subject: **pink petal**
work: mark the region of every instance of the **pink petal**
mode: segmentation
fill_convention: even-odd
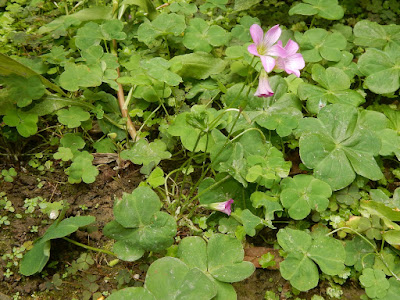
[[[301,54],[297,53],[293,55],[287,58],[285,62],[285,71],[289,74],[293,73],[294,74],[298,77],[300,76],[300,72],[297,71],[305,67],[305,63],[303,58]]]
[[[253,24],[250,28],[250,33],[253,40],[256,45],[260,44],[262,42],[264,33],[263,32],[262,28],[257,24]]]
[[[231,213],[231,206],[234,201],[235,200],[231,199],[225,202],[225,206],[224,210],[220,211],[224,213],[225,213],[229,216]]]
[[[288,55],[286,50],[285,50],[278,41],[278,44],[276,44],[270,47],[267,52],[268,55],[280,57],[286,57]]]
[[[275,25],[269,30],[268,31],[265,35],[263,42],[266,46],[268,48],[275,44],[279,38],[281,34],[281,30],[279,27],[279,25]]]
[[[248,46],[248,52],[256,56],[260,56],[257,50],[257,48],[256,44],[252,44]]]
[[[275,65],[275,59],[269,56],[261,56],[261,61],[266,72],[268,73],[272,71]]]
[[[258,97],[269,97],[274,95],[274,93],[271,87],[269,82],[267,73],[263,70],[262,69],[260,75],[259,80],[259,84],[257,90],[254,95]]]
[[[293,40],[289,39],[289,41],[287,43],[285,47],[284,47],[287,52],[288,55],[292,55],[296,53],[298,51],[299,47],[299,45],[295,42]]]

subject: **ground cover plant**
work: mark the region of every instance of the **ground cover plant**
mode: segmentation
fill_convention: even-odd
[[[73,299],[382,299],[395,300],[400,290],[400,224],[400,114],[398,96],[400,85],[400,5],[395,1],[365,0],[359,1],[313,0],[294,1],[226,0],[88,0],[80,1],[0,0],[0,149],[1,269],[0,296],[16,299],[55,299],[69,296]]]

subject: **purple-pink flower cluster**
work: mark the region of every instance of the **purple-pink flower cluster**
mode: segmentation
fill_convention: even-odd
[[[289,40],[284,47],[279,39],[282,32],[278,25],[273,26],[265,35],[261,27],[254,23],[250,28],[250,33],[254,43],[248,47],[248,51],[252,54],[259,57],[263,66],[259,79],[259,85],[255,95],[259,97],[271,97],[274,93],[271,88],[268,79],[268,74],[275,68],[281,69],[289,74],[293,74],[298,77],[300,76],[300,70],[304,68],[305,64],[304,60],[301,54],[297,52],[299,48],[298,44],[292,40]]]

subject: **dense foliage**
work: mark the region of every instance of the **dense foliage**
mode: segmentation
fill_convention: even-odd
[[[0,137],[0,147],[10,167],[15,157],[23,160],[25,155],[41,153],[38,157],[63,167],[69,183],[94,183],[100,172],[93,163],[95,153],[116,153],[120,167],[125,159],[138,166],[146,179],[132,192],[114,201],[114,219],[104,227],[103,234],[115,242],[111,251],[89,248],[126,261],[137,261],[147,254],[162,253],[149,269],[143,287],[128,287],[112,294],[109,299],[236,299],[236,293],[230,283],[243,280],[253,274],[254,266],[245,261],[242,244],[254,237],[263,237],[267,229],[276,234],[274,245],[284,259],[279,266],[282,277],[289,281],[295,291],[307,291],[317,286],[321,278],[334,287],[356,279],[365,290],[364,299],[396,299],[399,290],[400,204],[400,114],[398,96],[400,81],[400,8],[398,1],[358,1],[314,0],[292,1],[229,0],[164,1],[136,0],[88,0],[84,1],[0,0]],[[21,260],[19,272],[27,277],[42,271],[50,258],[50,245],[94,221],[90,216],[65,217],[66,205],[49,203],[48,213],[54,222]],[[279,23],[282,30],[278,44],[286,48],[286,57],[298,55],[288,51],[290,42],[297,43],[306,67],[289,68],[274,52],[265,52],[260,41],[254,40],[255,23],[266,31]],[[19,171],[9,167],[2,170],[0,180],[12,181]],[[265,53],[278,60],[274,69],[258,58]],[[176,236],[177,230],[188,232],[184,238]],[[258,50],[255,57],[251,51],[251,43]],[[7,201],[0,205],[7,212]]]

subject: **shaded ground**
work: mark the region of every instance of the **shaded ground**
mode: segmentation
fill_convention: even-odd
[[[131,165],[126,169],[115,171],[112,165],[100,165],[100,174],[94,184],[68,184],[66,175],[62,171],[48,172],[44,175],[32,174],[32,170],[24,172],[19,167],[17,176],[12,183],[0,182],[0,191],[5,192],[7,198],[15,208],[15,212],[1,211],[1,216],[7,216],[11,225],[1,225],[0,242],[0,255],[7,254],[0,261],[0,300],[11,299],[5,296],[13,296],[18,299],[101,299],[114,289],[130,286],[139,286],[143,284],[146,270],[155,257],[147,258],[134,263],[121,262],[112,268],[107,263],[114,258],[103,254],[86,250],[61,239],[52,242],[51,256],[48,264],[40,275],[25,277],[18,274],[18,262],[17,253],[21,246],[27,245],[43,234],[51,220],[36,207],[33,213],[26,213],[25,200],[40,196],[50,202],[67,200],[70,206],[66,214],[67,217],[79,215],[91,215],[96,217],[96,223],[82,231],[72,234],[70,238],[87,245],[111,250],[112,242],[103,236],[101,230],[105,224],[113,219],[112,209],[114,197],[121,197],[123,192],[131,192],[143,179],[138,169]],[[288,299],[290,286],[280,275],[279,270],[268,270],[259,269],[245,281],[234,284],[239,300],[263,300],[266,291],[271,290],[282,299]],[[349,284],[343,288],[344,294],[341,299],[358,299],[361,292],[359,287]],[[325,296],[326,288],[323,283],[319,288],[297,296],[308,299],[314,294]],[[23,218],[17,218],[16,214],[20,214]]]

